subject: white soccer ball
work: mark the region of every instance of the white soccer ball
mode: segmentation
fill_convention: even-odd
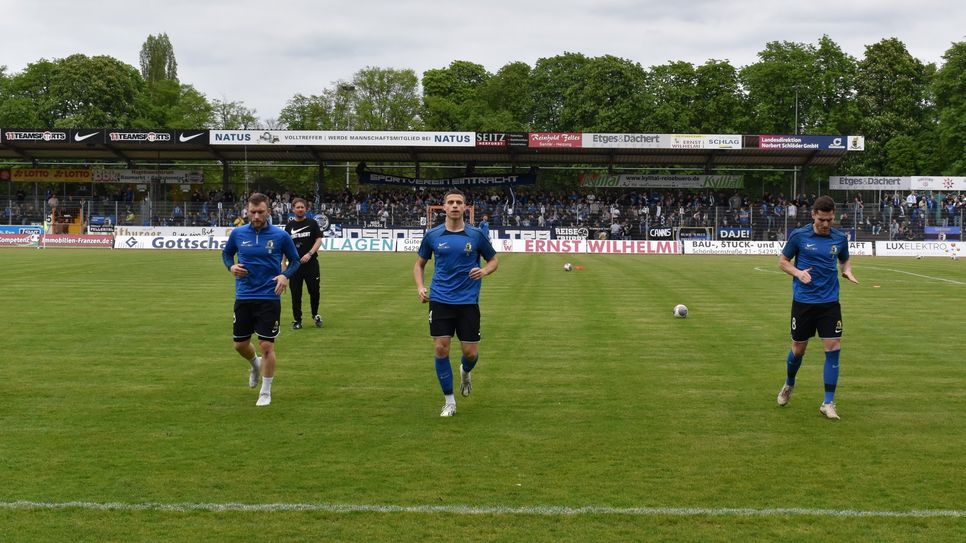
[[[957,254],[952,254],[951,259],[954,261],[958,261],[959,257]]]
[[[673,316],[676,318],[686,318],[688,313],[688,309],[684,304],[679,304],[674,307],[673,312]]]
[[[568,272],[571,271],[572,271],[573,267],[571,263],[567,262],[569,263],[565,263],[563,267],[563,270]]]
[[[919,254],[917,254],[915,258],[918,259],[922,259],[923,257],[923,255]]]

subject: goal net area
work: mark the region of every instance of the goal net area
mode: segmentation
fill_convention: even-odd
[[[445,207],[441,205],[428,205],[426,219],[427,230],[445,222],[446,216]],[[475,211],[474,206],[471,205],[466,207],[466,213],[463,218],[470,224],[476,226],[475,215]]]

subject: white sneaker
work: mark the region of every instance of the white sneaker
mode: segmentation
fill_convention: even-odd
[[[316,314],[313,318],[316,327],[320,328],[323,327],[323,320],[321,316]]]
[[[254,388],[258,386],[261,377],[260,372],[261,361],[261,357],[257,357],[255,367],[250,367],[249,382],[249,387]]]
[[[440,414],[440,417],[451,417],[455,415],[456,409],[456,404],[454,403],[452,404],[444,404],[444,405]]]
[[[783,406],[787,405],[791,397],[794,388],[795,387],[791,385],[785,384],[780,391],[777,397],[777,403],[779,406]]]
[[[460,385],[460,392],[463,397],[467,397],[472,393],[472,389],[471,372],[466,372],[460,364],[460,376],[461,380]]]
[[[271,404],[271,394],[265,393],[260,393],[257,401],[255,406],[267,406]]]
[[[836,408],[834,402],[825,404],[824,402],[820,407],[820,412],[829,419],[838,420],[840,419],[836,411]]]

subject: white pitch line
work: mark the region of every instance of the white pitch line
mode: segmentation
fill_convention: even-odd
[[[54,510],[75,509],[101,511],[210,512],[296,512],[353,513],[357,512],[439,514],[566,516],[585,515],[676,516],[770,517],[775,516],[804,516],[827,517],[952,518],[966,518],[966,511],[956,510],[903,510],[897,511],[875,510],[789,508],[697,508],[651,507],[620,508],[596,506],[575,507],[555,506],[512,507],[504,506],[426,505],[376,505],[321,503],[278,503],[256,504],[232,503],[155,503],[85,502],[79,501],[61,502],[10,501],[0,503],[0,509],[15,510]]]
[[[771,273],[784,274],[784,272],[780,271],[770,270],[766,269],[762,269],[759,267],[755,267],[754,270],[761,272]]]
[[[860,268],[879,269],[877,270],[891,271],[896,273],[905,274],[918,277],[923,278],[947,282],[960,285],[966,285],[966,283],[954,280],[924,275],[906,271],[887,268],[883,268],[874,266],[863,266]]]

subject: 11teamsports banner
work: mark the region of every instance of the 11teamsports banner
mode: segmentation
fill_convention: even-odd
[[[210,130],[209,135],[209,143],[213,145],[307,145],[343,146],[444,147],[475,147],[477,143],[476,132],[360,131],[236,130]]]
[[[694,189],[715,188],[743,188],[743,177],[739,175],[671,175],[649,174],[641,175],[593,173],[585,173],[578,176],[580,185],[589,187],[634,188],[690,188]]]

